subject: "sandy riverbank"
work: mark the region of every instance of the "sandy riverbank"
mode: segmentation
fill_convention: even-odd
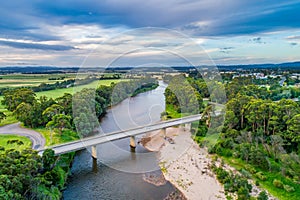
[[[173,144],[166,140],[160,131],[150,133],[142,139],[141,143],[148,149],[152,151],[158,151],[160,163],[165,179],[169,181],[174,185],[185,195],[188,200],[226,199],[222,185],[217,181],[214,175],[210,170],[208,166],[211,160],[206,150],[201,148],[192,140],[190,131],[185,130],[181,127],[179,128],[168,128],[166,132],[166,136],[173,139],[175,144]]]

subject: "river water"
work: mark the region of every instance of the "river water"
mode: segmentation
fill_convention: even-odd
[[[96,146],[97,147],[98,158],[96,167],[98,171],[92,170],[93,163],[89,150],[84,150],[77,153],[71,170],[72,174],[70,178],[66,189],[63,194],[64,199],[77,199],[130,200],[152,200],[158,200],[163,199],[176,189],[168,182],[162,185],[158,186],[145,181],[145,175],[152,177],[152,174],[159,174],[159,169],[155,153],[149,152],[138,144],[135,153],[130,151],[129,142],[129,138],[120,140]],[[154,123],[160,121],[160,113],[164,110],[165,106],[164,91],[166,87],[165,83],[160,82],[159,86],[154,90],[146,92],[125,100],[108,110],[106,116],[102,119],[100,128],[103,133],[109,133],[114,131],[130,129],[135,127]],[[137,141],[141,136],[136,137]]]

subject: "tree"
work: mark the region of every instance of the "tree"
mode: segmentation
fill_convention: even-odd
[[[23,122],[25,126],[32,126],[31,118],[30,117],[31,115],[32,105],[31,105],[27,103],[23,102],[19,104],[14,111],[14,114],[19,121]]]
[[[4,113],[0,111],[0,122],[6,118],[6,117],[5,113]]]
[[[199,92],[194,88],[191,85],[186,78],[182,75],[178,75],[173,77],[173,78],[170,82],[165,92],[166,99],[166,103],[174,106],[177,110],[177,111],[185,113],[199,113],[200,109],[201,111],[203,107],[203,99]]]
[[[46,108],[43,112],[42,114],[48,117],[48,118],[52,119],[52,117],[58,114],[62,114],[61,113],[64,108],[61,106],[57,104],[52,104],[51,106]]]
[[[68,93],[64,93],[64,95],[60,97],[56,98],[57,104],[61,106],[62,108],[63,106],[62,114],[68,115],[72,115],[72,95]]]
[[[51,149],[46,149],[43,153],[42,158],[43,166],[44,170],[48,170],[46,171],[53,169],[55,162],[57,159],[55,155],[55,152]]]
[[[57,167],[54,168],[52,167],[55,161],[52,150],[46,150],[42,159],[37,153],[37,152],[31,149],[26,149],[21,152],[14,150],[10,149],[5,151],[0,151],[0,199],[60,199],[61,193],[58,188],[59,182],[58,173]]]
[[[94,129],[95,128],[94,124],[90,121],[85,113],[80,113],[80,115],[74,118],[74,122],[76,127],[77,132],[82,136],[86,136],[90,134]]]
[[[2,102],[0,103],[4,104],[9,111],[14,111],[17,107],[18,105],[22,103],[22,102],[27,103],[32,105],[36,100],[36,98],[35,100],[36,95],[32,90],[25,88],[17,88],[19,89],[8,90],[4,92],[4,96]]]
[[[263,192],[260,192],[257,198],[257,200],[268,200],[268,196],[266,192],[265,191],[261,191]]]
[[[53,116],[52,120],[47,123],[46,127],[51,128],[49,127],[53,128],[57,128],[58,129],[60,134],[62,134],[62,132],[64,129],[71,128],[71,123],[70,125],[71,117],[72,116],[62,114],[58,114]]]
[[[287,121],[288,129],[287,134],[288,132],[287,136],[292,142],[299,143],[300,141],[300,114],[295,115],[292,119],[291,119]]]

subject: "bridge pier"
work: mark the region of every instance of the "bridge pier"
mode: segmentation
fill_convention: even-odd
[[[136,145],[135,136],[130,136],[130,147],[132,151],[135,151]]]
[[[191,123],[186,123],[184,126],[184,130],[187,131],[191,131]]]
[[[93,159],[97,160],[97,149],[96,145],[92,146],[91,147],[91,152]]]
[[[165,139],[166,137],[166,128],[162,128],[161,131],[162,131],[162,135]]]

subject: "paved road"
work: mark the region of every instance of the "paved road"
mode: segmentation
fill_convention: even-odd
[[[50,148],[54,150],[56,155],[58,155],[78,150],[84,149],[84,148],[104,143],[133,136],[134,136],[161,129],[187,123],[190,123],[194,121],[198,121],[201,119],[202,115],[198,114],[199,115],[195,115],[182,118],[159,122],[154,124],[142,127],[133,128],[133,129],[119,131],[103,135],[103,134],[93,136],[74,141],[49,147]],[[45,149],[40,149],[39,151],[40,155],[44,150]]]
[[[20,124],[21,123],[13,123],[15,124],[11,124],[0,127],[0,134],[13,134],[28,137],[32,142],[32,148],[36,150],[39,149],[44,148],[45,144],[45,138],[39,133],[35,131],[21,127]]]

